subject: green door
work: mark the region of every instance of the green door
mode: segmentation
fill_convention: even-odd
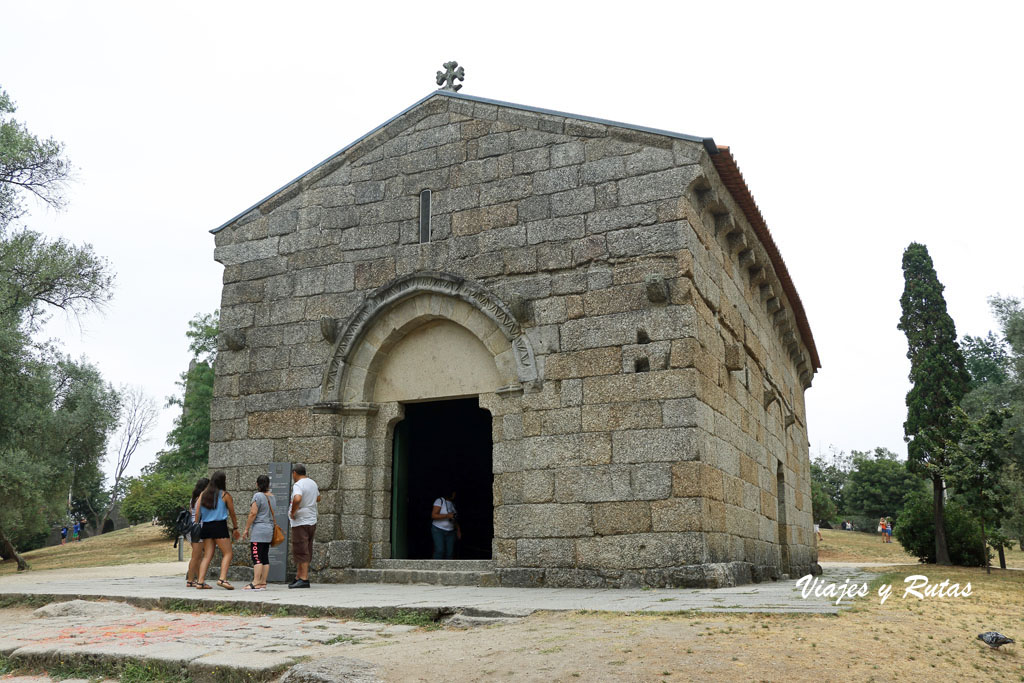
[[[409,444],[409,420],[403,420],[394,427],[393,450],[391,516],[391,558],[396,559],[408,559],[407,521],[408,512]]]

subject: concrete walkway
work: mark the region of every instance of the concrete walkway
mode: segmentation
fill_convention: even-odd
[[[793,580],[715,589],[575,589],[475,587],[395,584],[316,584],[309,590],[290,590],[284,585],[272,584],[268,590],[257,592],[243,591],[237,582],[234,592],[221,589],[201,590],[185,588],[183,578],[184,564],[170,563],[157,572],[155,565],[127,565],[87,569],[34,571],[0,577],[0,595],[32,595],[68,599],[102,599],[119,600],[143,607],[183,607],[182,601],[197,602],[211,609],[224,602],[242,608],[246,602],[266,613],[313,614],[350,616],[361,610],[387,613],[401,608],[440,615],[457,613],[471,616],[520,617],[539,610],[558,611],[589,610],[623,612],[647,611],[660,612],[692,610],[719,612],[834,613],[841,609],[826,598],[802,597]],[[868,581],[874,575],[852,566],[825,566],[824,581]]]

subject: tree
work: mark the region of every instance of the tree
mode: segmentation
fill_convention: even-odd
[[[26,198],[32,197],[58,210],[64,203],[64,189],[70,166],[60,142],[39,139],[10,116],[16,109],[7,93],[0,88],[0,547],[5,557],[16,559],[20,570],[27,567],[16,547],[30,547],[47,533],[49,524],[67,514],[69,504],[97,502],[96,489],[103,486],[98,463],[104,451],[116,394],[101,381],[94,367],[64,359],[50,345],[33,340],[47,314],[55,309],[74,314],[101,307],[109,300],[113,277],[107,262],[95,254],[89,245],[76,246],[62,239],[48,239],[30,230],[11,227],[27,210]]]
[[[9,95],[0,87],[0,231],[26,213],[23,197],[26,192],[54,208],[62,208],[65,202],[63,191],[71,166],[64,154],[63,144],[53,139],[41,140],[30,132],[23,124],[7,116],[15,112],[16,108]]]
[[[947,311],[942,285],[938,279],[926,246],[912,242],[903,253],[903,268],[905,287],[901,300],[902,315],[898,327],[906,335],[911,366],[909,378],[912,385],[906,400],[908,412],[904,428],[908,449],[908,466],[912,472],[931,480],[933,488],[933,505],[936,563],[950,564],[944,520],[944,478],[949,465],[943,443],[956,441],[954,411],[966,393],[970,379],[965,367],[965,360],[958,344],[954,323]]]
[[[872,452],[852,451],[853,467],[850,472],[844,490],[845,512],[849,514],[875,520],[883,516],[896,517],[911,495],[921,488],[918,477],[908,471],[905,465],[896,454],[879,446]]]
[[[182,395],[169,398],[167,404],[179,406],[181,410],[167,439],[169,449],[159,453],[155,471],[192,474],[205,469],[208,462],[210,435],[210,409],[212,400],[214,375],[213,364],[216,354],[219,315],[217,311],[211,314],[198,314],[189,322],[186,336],[190,341],[189,348],[193,355],[188,371],[182,375],[178,384],[182,389]]]
[[[123,496],[124,473],[130,464],[132,458],[139,446],[148,439],[148,435],[156,424],[159,413],[155,402],[139,387],[131,387],[123,391],[123,400],[118,433],[118,442],[115,458],[114,480],[111,487],[109,503],[98,529],[102,530],[114,507]]]
[[[919,558],[921,562],[936,563],[934,535],[934,507],[929,494],[919,489],[910,498],[907,504],[900,512],[894,527],[894,535],[907,552]],[[948,551],[952,561],[961,566],[982,566],[985,559],[981,526],[972,513],[953,497],[946,507],[945,521],[949,535]]]
[[[810,467],[813,494],[813,488],[816,483],[822,494],[828,498],[837,512],[845,511],[843,491],[848,477],[851,464],[850,458],[843,452],[832,447],[830,454],[827,458],[819,453],[812,461]],[[814,513],[815,520],[824,518]]]

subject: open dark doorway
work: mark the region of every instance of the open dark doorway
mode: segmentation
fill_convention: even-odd
[[[455,502],[463,539],[455,545],[455,559],[490,559],[493,534],[493,519],[491,414],[480,408],[477,398],[409,404],[405,404],[405,419],[395,426],[393,450],[391,528],[393,559],[430,559],[432,555],[431,525],[430,515],[434,501],[440,496],[457,491]]]

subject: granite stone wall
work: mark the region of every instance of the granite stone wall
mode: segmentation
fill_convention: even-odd
[[[250,491],[270,461],[304,462],[323,492],[313,566],[319,580],[344,580],[347,570],[390,557],[391,432],[404,413],[401,402],[372,400],[379,357],[424,321],[450,320],[471,330],[493,354],[502,383],[479,397],[493,419],[494,560],[503,585],[596,586],[728,585],[814,570],[808,451],[803,393],[811,378],[807,347],[771,258],[717,172],[701,142],[438,93],[340,153],[217,232],[215,258],[225,266],[220,325],[224,334],[215,369],[210,467],[228,470],[231,490]],[[431,242],[418,243],[419,192],[432,190]]]

